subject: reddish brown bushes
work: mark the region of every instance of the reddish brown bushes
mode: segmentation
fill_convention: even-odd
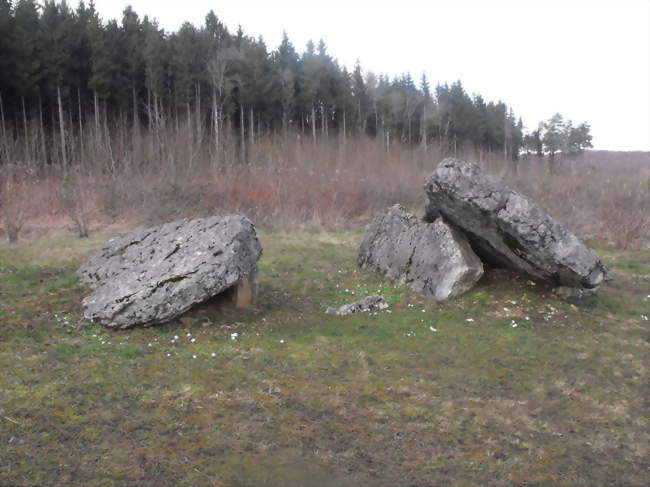
[[[258,138],[242,149],[233,135],[218,148],[208,139],[202,145],[189,144],[187,131],[182,128],[149,135],[139,132],[136,140],[121,132],[93,139],[92,132],[86,135],[87,146],[79,145],[71,169],[64,174],[58,165],[32,164],[28,166],[0,165],[2,181],[2,214],[6,232],[14,239],[21,225],[42,223],[43,216],[67,215],[79,235],[83,235],[90,225],[118,221],[131,226],[156,223],[176,218],[233,212],[247,215],[260,226],[273,229],[358,228],[376,212],[397,201],[417,211],[424,203],[423,182],[444,155],[433,145],[428,151],[394,144],[388,153],[380,140],[325,138],[314,141],[294,135]],[[477,160],[488,170],[506,179],[509,184],[534,198],[552,214],[582,236],[601,240],[622,247],[647,244],[650,232],[650,161],[644,153],[612,160],[612,153],[589,153],[576,160],[561,161],[559,173],[551,175],[544,160],[524,159],[515,164],[493,155],[465,153],[466,159]]]

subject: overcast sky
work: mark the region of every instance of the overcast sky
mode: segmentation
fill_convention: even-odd
[[[162,1],[158,0],[94,0],[102,19],[121,18],[122,9],[129,4],[142,16],[155,17],[166,30],[176,30],[185,19],[200,26],[210,8],[234,32],[240,23],[247,35],[263,36],[269,50],[278,46],[284,29],[300,53],[309,39],[324,39],[331,54],[350,69],[358,58],[364,69],[393,76],[409,71],[416,80],[425,72],[432,84],[460,79],[469,93],[481,93],[488,101],[501,99],[511,106],[530,129],[557,112],[577,123],[585,121],[591,124],[595,148],[614,150],[650,150],[650,3],[646,0],[540,0],[498,1],[326,0],[322,2],[291,0],[232,0],[227,2],[203,0]]]

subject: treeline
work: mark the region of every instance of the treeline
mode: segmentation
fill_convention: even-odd
[[[416,81],[408,73],[395,78],[363,71],[358,63],[351,73],[329,54],[324,41],[308,43],[304,52],[299,53],[285,34],[278,48],[270,51],[262,39],[250,38],[241,28],[231,33],[211,10],[200,28],[186,22],[175,32],[166,32],[153,19],[141,18],[130,6],[125,9],[121,20],[102,21],[92,2],[72,8],[64,1],[47,0],[42,5],[32,0],[0,0],[0,104],[3,140],[23,136],[41,149],[24,152],[51,161],[68,158],[72,137],[83,137],[84,126],[94,127],[94,133],[108,132],[110,125],[152,131],[190,126],[196,139],[209,141],[218,149],[226,137],[235,138],[244,150],[246,141],[265,135],[294,131],[306,137],[364,135],[383,139],[387,149],[396,142],[425,147],[432,142],[452,154],[467,144],[482,151],[501,153],[508,158],[517,158],[527,142],[529,152],[543,151],[543,131],[524,138],[522,122],[504,102],[487,102],[479,95],[470,96],[459,82],[431,87],[425,75]]]

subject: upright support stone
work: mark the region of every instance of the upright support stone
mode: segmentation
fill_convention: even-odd
[[[459,296],[473,287],[483,274],[483,265],[461,232],[439,219],[432,223],[427,223],[410,214],[401,205],[396,205],[380,213],[368,228],[359,250],[358,263],[362,268],[378,272],[393,280],[406,285],[416,291],[439,300]]]
[[[249,309],[255,306],[257,295],[257,287],[256,276],[253,274],[245,277],[237,283],[234,295],[235,307],[239,309]]]

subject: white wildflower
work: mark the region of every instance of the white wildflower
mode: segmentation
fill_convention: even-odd
[[[432,326],[429,327],[429,328],[432,332],[436,332],[438,330]]]

